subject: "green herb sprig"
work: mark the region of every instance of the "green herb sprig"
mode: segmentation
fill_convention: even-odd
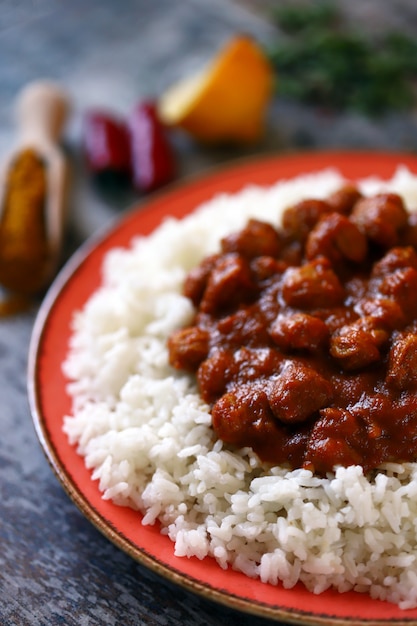
[[[343,25],[335,6],[323,2],[306,6],[285,6],[275,10],[274,19],[285,34],[267,52],[276,71],[279,93],[306,103],[341,110],[355,110],[370,116],[379,115],[389,111],[410,109],[416,102],[417,68],[417,42],[401,33],[389,33],[374,40],[356,32],[349,32]]]

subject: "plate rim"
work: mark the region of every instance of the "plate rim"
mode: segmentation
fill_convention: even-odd
[[[414,164],[417,172],[417,155],[407,152],[385,152],[369,150],[312,150],[299,152],[263,154],[240,158],[224,164],[214,166],[196,174],[184,178],[158,192],[152,194],[133,204],[95,233],[89,236],[71,256],[56,276],[39,307],[32,330],[29,346],[27,366],[27,389],[29,405],[33,426],[44,454],[53,472],[69,498],[81,512],[106,538],[136,561],[171,583],[179,586],[190,592],[231,609],[269,619],[307,626],[386,626],[391,623],[397,626],[417,626],[417,618],[407,619],[407,611],[404,611],[404,619],[346,618],[326,613],[322,615],[280,606],[274,606],[242,597],[206,584],[189,575],[174,569],[153,555],[138,547],[99,512],[69,476],[57,449],[48,435],[47,423],[40,407],[37,369],[43,346],[43,342],[48,323],[58,302],[66,288],[97,248],[111,238],[114,232],[135,218],[138,213],[152,210],[152,205],[188,187],[201,184],[209,179],[240,171],[246,167],[266,162],[280,164],[307,159],[314,165],[329,160],[328,168],[332,167],[329,161],[356,157],[385,160],[393,165],[406,161]],[[315,166],[309,172],[320,171]],[[327,168],[321,165],[320,170]]]

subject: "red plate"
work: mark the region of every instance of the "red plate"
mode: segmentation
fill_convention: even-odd
[[[91,240],[69,261],[52,286],[40,310],[34,328],[29,354],[28,389],[32,415],[39,440],[52,467],[65,490],[87,518],[111,541],[138,561],[169,580],[209,599],[246,612],[298,624],[371,626],[392,624],[417,625],[417,609],[402,612],[396,605],[373,600],[369,596],[351,592],[342,594],[329,590],[320,595],[311,594],[301,585],[289,590],[264,584],[231,570],[224,571],[211,558],[205,559],[203,568],[200,560],[174,557],[172,542],[160,533],[158,526],[142,526],[138,512],[102,500],[98,487],[62,431],[62,417],[70,411],[70,399],[66,392],[66,383],[60,367],[66,355],[70,333],[70,322],[74,311],[82,306],[99,285],[103,257],[110,248],[128,245],[134,234],[150,234],[167,215],[182,217],[219,192],[236,192],[250,183],[269,185],[279,180],[334,167],[347,177],[354,179],[375,175],[382,178],[391,178],[399,164],[405,164],[417,176],[417,157],[404,154],[391,154],[344,152],[320,152],[263,158],[242,162],[198,178],[152,198],[145,204],[132,210],[102,235]]]

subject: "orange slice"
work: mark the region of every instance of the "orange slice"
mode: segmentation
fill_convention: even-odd
[[[239,35],[233,38],[199,74],[184,79],[170,88],[159,98],[158,109],[160,118],[166,125],[179,127],[187,131],[196,139],[206,143],[232,142],[245,143],[254,142],[263,135],[266,109],[273,91],[274,77],[272,68],[261,48],[251,37]]]

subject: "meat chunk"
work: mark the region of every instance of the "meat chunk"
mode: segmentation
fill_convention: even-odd
[[[250,349],[243,347],[235,353],[234,358],[239,373],[235,380],[238,385],[242,384],[242,381],[255,381],[259,379],[263,381],[277,374],[281,369],[284,358],[280,352],[269,347]]]
[[[279,426],[273,416],[265,392],[256,388],[245,386],[227,393],[217,400],[212,409],[212,424],[217,436],[227,443],[236,445],[241,447],[246,446],[256,447],[260,443],[264,446],[264,441],[272,438],[274,442],[274,447],[278,445],[277,438],[280,434]],[[284,431],[280,439],[284,440]]]
[[[389,297],[398,304],[407,319],[411,320],[417,313],[417,270],[411,267],[399,268],[383,278],[379,286],[380,293]]]
[[[230,234],[221,240],[221,248],[224,253],[235,252],[249,259],[262,256],[278,257],[281,247],[281,240],[277,230],[271,224],[255,219],[250,219],[246,227],[238,232]]]
[[[256,286],[253,281],[248,261],[236,254],[231,253],[222,257],[215,263],[214,267],[209,275],[206,288],[200,306],[201,310],[206,313],[212,313],[222,311],[234,306],[241,302],[245,302],[251,298],[256,291]]]
[[[383,277],[398,269],[403,269],[410,267],[417,270],[417,252],[410,246],[405,246],[401,247],[396,247],[392,248],[378,261],[374,265],[372,271],[372,277]]]
[[[207,332],[200,328],[196,327],[189,327],[177,331],[172,334],[168,341],[169,361],[172,366],[178,369],[183,369],[189,371],[194,372],[203,360],[207,357],[209,345],[209,336]]]
[[[358,418],[346,409],[329,407],[320,411],[320,418],[313,427],[305,455],[304,466],[323,475],[334,467],[340,465],[345,467],[363,463],[364,442],[368,441],[365,425]]]
[[[288,305],[303,309],[316,308],[331,306],[335,306],[342,303],[344,298],[344,289],[338,278],[327,259],[320,257],[300,267],[290,268],[285,272],[283,277],[282,294],[285,301]]]
[[[361,200],[362,195],[358,188],[352,184],[347,184],[342,187],[328,196],[326,200],[332,211],[344,214],[346,215],[350,213],[357,201]]]
[[[225,391],[228,384],[234,377],[237,371],[237,366],[232,354],[228,350],[218,349],[213,352],[207,359],[203,361],[197,371],[197,379],[201,396],[204,401],[210,404],[216,401]]]
[[[402,391],[417,388],[417,334],[406,334],[404,335],[399,335],[395,338],[389,354],[388,368],[386,380],[388,384],[397,389]]]
[[[356,305],[355,310],[361,315],[374,321],[374,326],[392,331],[393,330],[402,328],[406,322],[405,316],[399,304],[390,298],[378,297],[373,298],[368,298],[361,301]]]
[[[407,224],[402,233],[401,243],[406,246],[412,246],[417,249],[417,211],[415,210],[408,215],[408,220]]]
[[[282,260],[269,256],[259,256],[251,261],[250,266],[254,280],[258,283],[262,283],[278,276],[283,273],[288,266],[288,264]]]
[[[281,373],[275,380],[271,380],[268,386],[267,397],[274,416],[280,421],[286,424],[302,423],[320,409],[328,405],[332,398],[332,388],[331,383],[313,369],[300,362],[288,361],[285,365]]]
[[[351,323],[356,320],[358,316],[353,309],[341,306],[337,306],[328,308],[324,307],[314,311],[314,316],[322,320],[325,324],[329,334],[332,335],[343,326]]]
[[[219,320],[217,328],[229,346],[235,346],[237,350],[242,346],[249,346],[253,343],[266,345],[268,341],[268,334],[262,317],[258,314],[249,306],[241,308],[233,314],[225,316]]]
[[[384,193],[360,200],[356,203],[351,215],[352,221],[358,226],[359,230],[373,242],[387,249],[398,244],[400,231],[407,226],[408,216],[402,199],[399,195],[392,193]]]
[[[304,243],[309,233],[322,216],[330,212],[331,208],[326,201],[317,199],[307,199],[301,201],[285,210],[282,219],[282,224],[284,232],[287,237],[298,241]]]
[[[306,255],[309,260],[321,256],[328,258],[332,263],[338,263],[343,260],[352,261],[358,263],[362,262],[365,258],[367,254],[367,241],[365,235],[346,216],[336,213],[331,213],[321,218],[308,236],[306,244]]]
[[[328,339],[329,333],[326,324],[320,319],[306,313],[297,313],[290,315],[280,315],[271,326],[269,331],[272,338],[279,348],[284,351],[291,350],[303,350],[314,351],[325,345]]]
[[[371,323],[369,328],[362,319],[347,325],[343,326],[332,335],[330,342],[330,355],[339,362],[342,368],[349,371],[363,368],[380,359],[381,355],[380,350],[380,346],[388,339],[388,335],[383,329],[373,328]]]
[[[207,257],[197,266],[189,272],[186,278],[183,291],[185,296],[191,300],[195,307],[199,305],[204,294],[210,274],[219,258],[219,255],[215,254]]]

